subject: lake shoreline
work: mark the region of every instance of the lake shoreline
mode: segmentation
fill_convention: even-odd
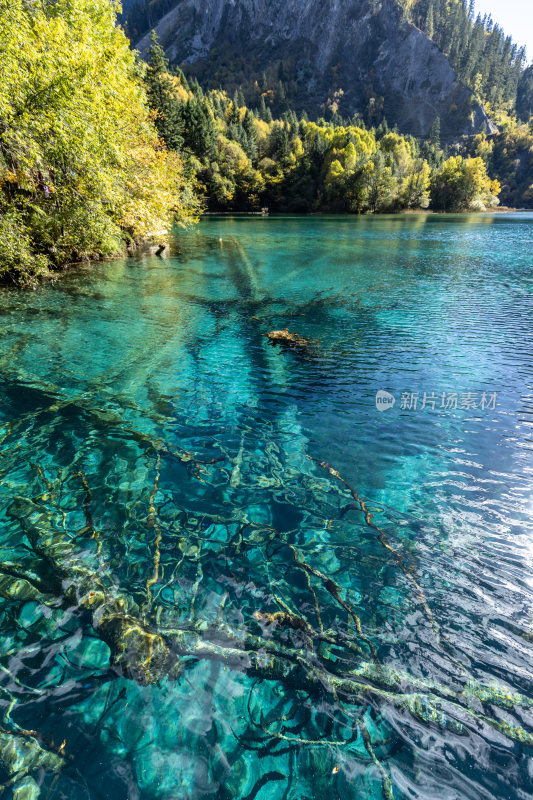
[[[203,220],[221,218],[263,218],[268,219],[291,218],[295,219],[308,218],[327,219],[328,217],[366,219],[379,219],[422,216],[438,218],[463,216],[468,217],[512,214],[521,213],[533,213],[533,209],[519,208],[499,207],[484,211],[467,211],[445,212],[417,209],[386,213],[370,213],[362,214],[313,212],[309,214],[289,212],[275,212],[267,214],[260,212],[205,212],[198,219]],[[113,262],[124,258],[128,259],[143,256],[157,256],[163,258],[171,254],[172,248],[171,244],[162,242],[157,244],[149,240],[131,243],[115,254],[106,256],[97,256],[67,263],[56,269],[49,269],[42,273],[32,276],[32,280],[26,284],[14,281],[13,276],[6,275],[0,279],[0,288],[25,289],[33,290],[42,285],[58,281],[76,268],[90,267],[98,263]]]
[[[473,215],[500,213],[531,213],[533,209],[525,208],[499,207],[482,211],[478,210],[448,211],[438,211],[430,209],[405,209],[395,212],[380,212],[359,214],[348,212],[326,212],[320,211],[307,213],[303,212],[286,212],[280,211],[270,212],[266,214],[259,211],[208,211],[203,213],[200,218],[217,217],[296,217],[332,217],[330,216],[359,218],[401,216],[426,216],[433,215],[437,216],[458,215],[468,216]]]
[[[151,240],[130,242],[121,250],[109,255],[103,255],[99,254],[76,261],[67,262],[56,268],[49,268],[37,274],[30,276],[24,276],[31,278],[27,283],[19,282],[13,279],[13,275],[7,274],[0,278],[0,288],[33,289],[48,282],[52,283],[60,279],[76,267],[89,267],[97,263],[112,262],[126,258],[133,258],[142,255],[154,255],[162,258],[170,253],[170,246],[168,242],[155,243]]]

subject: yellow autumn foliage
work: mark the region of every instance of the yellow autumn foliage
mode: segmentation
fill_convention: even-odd
[[[107,0],[32,0],[0,0],[0,210],[9,227],[4,230],[5,241],[15,242],[19,237],[21,258],[17,269],[16,246],[4,253],[0,226],[0,274],[31,273],[31,253],[39,267],[59,265],[75,258],[108,255],[122,250],[126,238],[161,236],[170,228],[175,214],[180,222],[195,217],[179,155],[169,153],[159,139],[146,99],[142,68],[122,31],[116,24],[117,5]]]

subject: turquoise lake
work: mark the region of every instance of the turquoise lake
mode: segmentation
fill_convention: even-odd
[[[0,537],[0,796],[7,799],[64,798],[70,800],[381,800],[523,800],[533,796],[533,213],[466,216],[300,217],[208,217],[192,231],[176,233],[171,257],[146,256],[81,267],[33,291],[0,290]],[[270,343],[267,333],[287,328],[306,341],[294,348]]]

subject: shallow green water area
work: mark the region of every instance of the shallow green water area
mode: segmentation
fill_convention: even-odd
[[[77,268],[57,282],[28,292],[5,289],[0,292],[0,536],[0,797],[127,800],[210,798],[252,800],[532,798],[533,794],[533,462],[533,214],[359,218],[207,218],[194,231],[176,233],[172,258],[145,257]],[[308,346],[290,349],[271,345],[265,334],[286,327],[308,340]],[[376,406],[380,391],[395,397],[394,407]]]

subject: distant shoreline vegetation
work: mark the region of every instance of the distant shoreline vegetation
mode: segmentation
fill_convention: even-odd
[[[340,212],[332,212],[318,211],[305,213],[289,212],[275,212],[265,209],[265,212],[255,211],[204,211],[200,213],[199,220],[213,217],[285,217],[305,217],[309,216],[318,217],[341,217],[352,218],[363,217],[368,218],[372,217],[395,216],[453,216],[462,215],[466,216],[525,213],[533,213],[533,209],[521,208],[513,208],[501,206],[483,211],[475,211],[471,210],[448,212],[429,209],[406,209],[394,212],[374,214],[357,215]]]
[[[384,124],[368,130],[362,123],[310,121],[304,113],[299,119],[294,111],[288,111],[276,121],[264,101],[258,110],[248,109],[239,90],[231,100],[224,90],[204,91],[195,79],[189,83],[181,69],[171,69],[164,52],[153,33],[146,79],[149,101],[156,114],[156,125],[167,146],[180,152],[198,196],[209,211],[259,211],[263,206],[275,211],[305,213],[316,212],[375,213],[430,208],[443,211],[480,210],[496,207],[501,189],[499,181],[489,177],[484,154],[491,148],[485,133],[476,137],[473,153],[447,152],[440,147],[440,133],[438,119],[428,141],[423,142],[390,129]]]

